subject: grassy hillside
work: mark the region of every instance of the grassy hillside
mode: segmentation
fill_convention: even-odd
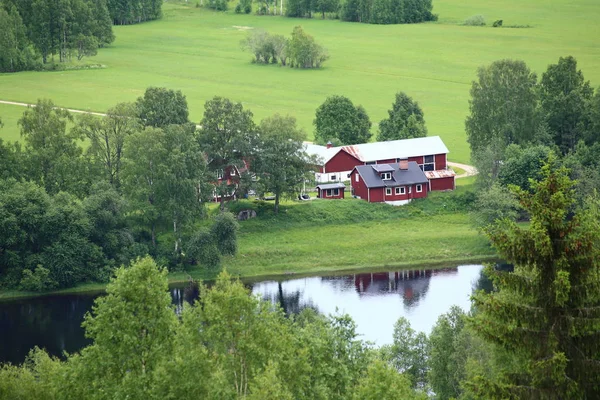
[[[375,123],[384,117],[396,91],[404,90],[423,106],[430,135],[441,135],[450,150],[450,160],[469,162],[469,152],[464,133],[464,119],[468,111],[469,88],[478,66],[503,58],[523,58],[538,74],[564,54],[576,57],[586,77],[595,85],[600,84],[600,23],[600,3],[596,0],[514,0],[492,1],[470,0],[434,0],[434,11],[440,15],[440,22],[412,25],[383,26],[347,23],[333,20],[307,20],[213,12],[180,3],[165,3],[163,20],[138,25],[115,27],[116,41],[109,48],[101,50],[92,61],[106,65],[106,69],[37,73],[0,74],[0,99],[33,102],[40,97],[51,98],[61,106],[102,111],[120,101],[132,101],[151,85],[180,89],[187,95],[192,120],[201,119],[204,101],[216,95],[222,95],[244,103],[259,119],[276,112],[293,114],[311,136],[315,108],[329,95],[341,94],[364,106]],[[299,23],[328,49],[331,57],[322,70],[308,71],[250,64],[251,55],[241,52],[239,43],[246,35],[247,28],[260,28],[287,35]],[[502,18],[505,25],[529,25],[533,27],[520,29],[461,26],[462,21],[475,14],[483,14],[489,23]],[[15,138],[14,116],[21,112],[14,106],[0,106],[0,115],[8,115],[5,128],[0,131],[0,137]]]

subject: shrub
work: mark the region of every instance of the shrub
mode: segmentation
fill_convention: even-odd
[[[208,230],[204,229],[197,232],[188,242],[184,250],[187,259],[193,264],[198,264],[207,268],[216,268],[220,266],[220,254],[212,234]]]
[[[481,15],[474,15],[465,20],[464,25],[471,26],[484,26],[486,25],[485,18]]]
[[[242,11],[242,7],[240,3],[238,3],[235,8],[235,12],[236,14],[240,14]]]
[[[503,23],[503,20],[496,20],[495,22],[494,20],[493,27],[501,27]]]
[[[20,289],[28,291],[38,291],[50,290],[56,288],[56,282],[49,278],[50,271],[40,265],[38,265],[33,272],[28,269],[23,270],[23,277],[20,282]]]
[[[213,225],[211,228],[211,233],[221,254],[226,255],[234,255],[237,251],[237,232],[239,228],[239,225],[234,215],[228,212],[218,214]]]

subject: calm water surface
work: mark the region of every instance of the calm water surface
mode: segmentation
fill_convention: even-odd
[[[407,317],[414,330],[429,333],[439,315],[447,312],[452,305],[457,305],[466,310],[470,307],[469,297],[474,287],[479,284],[482,267],[478,265],[467,265],[458,267],[433,270],[395,271],[376,273],[364,273],[333,276],[320,276],[279,281],[266,281],[249,284],[253,292],[269,300],[279,303],[287,313],[295,313],[309,306],[324,314],[347,313],[356,321],[359,333],[364,339],[372,341],[379,345],[392,342],[393,324],[401,316]],[[65,351],[75,352],[89,343],[80,325],[86,312],[90,310],[94,300],[99,294],[86,294],[49,297],[0,303],[0,362],[7,361],[20,364],[33,346],[45,347],[51,354],[60,355]],[[197,291],[181,287],[171,288],[173,302],[179,310],[185,301],[190,301],[197,297]]]

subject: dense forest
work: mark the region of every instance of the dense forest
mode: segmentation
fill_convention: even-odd
[[[160,88],[150,88],[134,103],[117,104],[103,118],[84,113],[75,119],[69,112],[54,107],[52,101],[40,100],[35,107],[28,108],[20,120],[22,143],[0,143],[0,287],[39,291],[69,287],[85,281],[106,282],[115,268],[148,253],[172,270],[182,270],[199,264],[206,268],[218,268],[221,255],[235,254],[237,222],[231,214],[221,212],[214,218],[207,219],[206,203],[218,199],[223,211],[225,199],[244,196],[251,188],[259,193],[269,192],[275,196],[275,213],[282,197],[297,195],[310,169],[311,161],[303,150],[304,132],[297,128],[295,118],[275,115],[255,125],[251,112],[227,99],[217,97],[207,102],[201,130],[188,120],[187,100],[181,92]],[[221,178],[224,172],[233,168],[239,172],[239,182]],[[241,168],[249,158],[253,160],[249,168]]]
[[[0,0],[0,29],[3,33],[0,37],[0,72],[12,72],[41,69],[43,64],[69,61],[74,58],[80,60],[84,57],[96,55],[98,49],[114,42],[113,24],[132,24],[160,18],[161,12],[162,0],[7,0]]]

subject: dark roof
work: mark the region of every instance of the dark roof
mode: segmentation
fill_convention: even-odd
[[[408,170],[399,170],[399,163],[391,164],[365,165],[356,166],[353,171],[357,170],[368,188],[385,187],[394,187],[415,184],[424,184],[429,182],[423,171],[421,170],[416,162],[412,161],[408,163]],[[373,167],[382,165],[387,165],[392,168],[392,180],[382,180],[379,172]]]
[[[332,183],[330,184],[324,184],[318,185],[315,187],[322,190],[333,189],[344,189],[346,186],[342,183]]]

